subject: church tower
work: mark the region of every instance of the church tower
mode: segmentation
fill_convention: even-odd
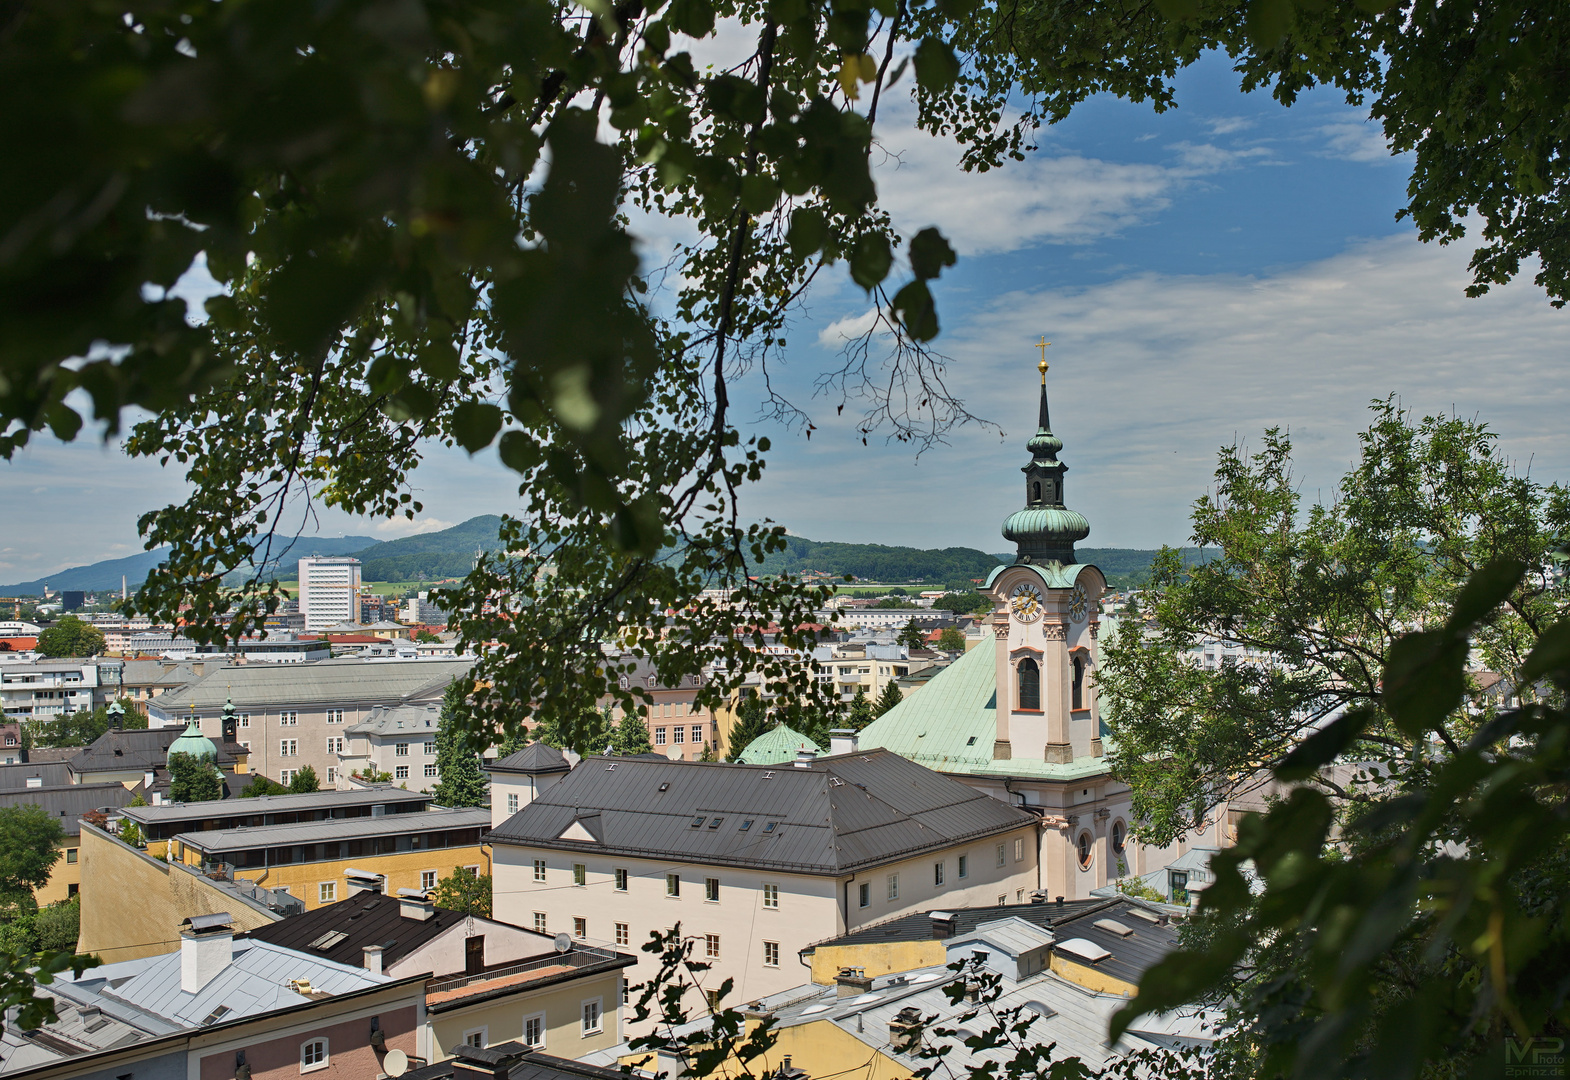
[[[1068,466],[1058,459],[1064,443],[1051,430],[1046,382],[1045,338],[1038,368],[1041,378],[1038,429],[1027,444],[1031,460],[1023,467],[1026,505],[1004,521],[1002,534],[1016,545],[1015,561],[993,572],[986,589],[995,606],[992,618],[996,648],[997,726],[993,759],[1032,759],[1060,765],[1102,756],[1099,707],[1093,677],[1098,661],[1099,602],[1107,587],[1103,574],[1094,566],[1077,564],[1073,545],[1090,535],[1088,520],[1065,506],[1064,475]]]

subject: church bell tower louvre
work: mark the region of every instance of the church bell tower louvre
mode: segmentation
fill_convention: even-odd
[[[1043,336],[1038,370],[1041,377],[1038,428],[1026,445],[1031,458],[1023,468],[1026,504],[1003,522],[1002,534],[1016,545],[1015,561],[994,571],[986,588],[995,605],[992,620],[996,650],[997,679],[995,759],[1033,759],[1056,765],[1102,756],[1099,708],[1093,674],[1097,666],[1100,601],[1107,584],[1098,568],[1076,562],[1074,544],[1090,535],[1088,519],[1065,506],[1064,475],[1069,467],[1058,456],[1065,444],[1051,429],[1046,381],[1048,343]]]

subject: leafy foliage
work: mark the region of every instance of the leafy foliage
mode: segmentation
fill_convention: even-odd
[[[637,710],[624,714],[611,730],[611,747],[613,753],[623,756],[631,756],[652,752],[653,749],[647,726],[641,714]]]
[[[465,867],[455,867],[452,874],[438,882],[434,894],[435,907],[464,914],[489,918],[492,913],[492,878],[488,875],[478,875]]]
[[[73,615],[65,615],[55,623],[41,631],[36,641],[36,651],[46,657],[84,657],[102,654],[106,640],[101,630]]]
[[[916,649],[925,648],[927,644],[927,635],[912,618],[902,629],[897,638],[898,643],[910,649]]]
[[[48,881],[53,867],[62,854],[58,846],[65,836],[60,824],[40,806],[28,804],[0,808],[0,896],[28,893],[43,887]]]
[[[1505,612],[1514,612],[1532,569],[1507,557],[1481,567],[1457,590],[1448,617],[1396,638],[1385,659],[1392,686],[1384,710],[1393,726],[1417,742],[1421,752],[1384,761],[1385,779],[1333,835],[1338,809],[1325,791],[1302,785],[1265,815],[1244,819],[1236,846],[1212,858],[1213,881],[1201,898],[1199,939],[1146,972],[1137,997],[1114,1018],[1113,1037],[1145,1011],[1195,1002],[1234,1003],[1220,1061],[1231,1075],[1314,1076],[1497,1075],[1506,1061],[1507,1039],[1520,1051],[1536,1036],[1564,1030],[1563,977],[1569,968],[1570,914],[1565,899],[1570,877],[1570,822],[1562,798],[1570,773],[1566,692],[1570,690],[1570,618],[1546,624],[1513,674],[1524,704],[1501,712],[1477,712],[1467,701],[1464,672],[1469,647],[1493,637]],[[1304,781],[1343,757],[1381,717],[1381,710],[1368,706],[1350,709],[1275,765],[1282,781]],[[1251,892],[1244,868],[1257,872],[1264,892]],[[1468,733],[1452,747],[1444,739],[1462,728]]]
[[[131,699],[123,698],[109,706],[99,706],[91,710],[82,710],[70,715],[26,722],[23,727],[24,745],[28,747],[47,748],[85,746],[91,744],[113,727],[129,729],[146,729],[148,720]]]
[[[1104,648],[1098,679],[1114,744],[1109,763],[1131,786],[1140,836],[1161,844],[1203,819],[1235,792],[1254,786],[1314,728],[1347,710],[1374,710],[1344,749],[1351,759],[1386,760],[1423,752],[1427,737],[1402,726],[1385,659],[1404,630],[1440,621],[1475,568],[1504,557],[1530,566],[1505,605],[1476,629],[1477,656],[1495,673],[1516,671],[1539,634],[1570,603],[1570,585],[1549,557],[1557,536],[1570,535],[1570,491],[1520,475],[1497,451],[1494,434],[1477,421],[1451,417],[1414,418],[1387,401],[1373,403],[1374,422],[1362,436],[1361,461],[1341,482],[1336,502],[1302,511],[1288,437],[1272,429],[1252,457],[1237,445],[1222,451],[1214,493],[1194,505],[1195,542],[1217,549],[1216,559],[1187,568],[1170,552],[1158,560],[1152,596],[1153,636],[1132,621]],[[1207,669],[1193,662],[1197,649],[1225,640],[1256,651],[1253,659]],[[1460,716],[1434,734],[1453,754],[1477,725]],[[1342,799],[1355,795],[1326,775],[1312,779]]]
[[[944,583],[950,581],[985,577],[999,564],[996,556],[971,548],[922,549],[894,546],[815,541],[790,535],[784,547],[765,556],[755,572],[766,574],[800,574],[811,571],[840,577],[846,574],[863,581]]]
[[[978,614],[992,610],[993,601],[978,591],[962,593],[948,593],[934,601],[933,610],[947,610],[957,615]]]
[[[242,798],[247,798],[268,795],[286,794],[290,792],[290,787],[278,783],[259,773],[252,775],[251,779],[238,795]]]
[[[937,648],[942,651],[949,652],[964,652],[966,648],[966,637],[963,631],[955,627],[951,626],[943,629],[937,643]]]
[[[317,792],[320,788],[319,780],[313,766],[306,765],[294,772],[287,787],[287,792],[292,794]]]
[[[858,687],[853,699],[846,713],[845,724],[852,730],[859,731],[877,717],[873,705],[868,699],[864,688]]]
[[[872,706],[873,717],[880,717],[897,705],[903,700],[903,694],[894,680],[890,679],[876,702]]]
[[[735,720],[728,737],[729,751],[726,759],[734,762],[750,743],[773,727],[774,723],[769,716],[767,704],[761,696],[755,693],[746,693],[735,707]]]
[[[461,730],[462,718],[466,705],[465,682],[461,678],[450,685],[444,696],[436,733],[436,761],[439,779],[431,791],[437,803],[448,808],[489,806],[489,788],[480,766],[479,756],[467,747]]]
[[[38,948],[47,951],[74,952],[80,933],[80,897],[74,897],[67,901],[41,909],[33,922],[38,941]]]
[[[206,758],[179,752],[170,755],[168,762],[170,777],[170,798],[172,802],[187,803],[216,800],[222,797],[223,787],[221,776],[212,761]]]

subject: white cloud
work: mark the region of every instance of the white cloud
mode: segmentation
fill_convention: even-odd
[[[956,360],[948,380],[977,414],[1003,423],[1007,436],[971,427],[916,462],[908,445],[861,448],[850,418],[820,420],[821,430],[793,460],[772,461],[755,506],[807,537],[941,546],[955,543],[1003,551],[996,527],[1020,503],[1018,468],[1035,416],[1034,342],[1044,332],[1053,343],[1049,381],[1054,428],[1066,443],[1069,502],[1093,522],[1089,545],[1145,547],[1186,540],[1189,506],[1210,484],[1218,447],[1239,438],[1256,443],[1270,425],[1291,430],[1306,497],[1326,496],[1357,453],[1356,433],[1368,425],[1368,401],[1393,393],[1418,413],[1475,413],[1501,435],[1501,450],[1544,481],[1570,479],[1570,445],[1563,437],[1563,417],[1570,412],[1570,383],[1560,378],[1570,337],[1570,313],[1552,310],[1525,267],[1520,282],[1476,300],[1465,297],[1467,249],[1423,244],[1406,235],[1356,244],[1334,257],[1266,276],[1142,274],[1091,287],[1014,291],[956,316],[938,345]]]
[[[877,324],[878,312],[876,308],[872,308],[860,315],[844,317],[829,324],[820,330],[817,339],[819,344],[828,347],[838,349],[847,343],[863,336]]]
[[[1233,116],[1229,117],[1217,117],[1201,120],[1212,135],[1221,135],[1232,134],[1253,127],[1256,122],[1256,118],[1243,116]]]
[[[375,522],[372,526],[372,530],[381,536],[398,537],[417,535],[445,530],[453,527],[457,523],[436,518],[420,518],[413,521],[401,517]]]
[[[1324,156],[1368,163],[1391,161],[1392,155],[1381,125],[1372,119],[1357,119],[1349,118],[1321,126],[1317,133],[1325,139],[1325,147],[1320,153]]]

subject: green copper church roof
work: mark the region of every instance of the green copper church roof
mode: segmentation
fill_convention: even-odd
[[[1066,508],[1064,501],[1064,475],[1069,467],[1057,458],[1064,444],[1051,430],[1046,382],[1046,366],[1043,360],[1037,431],[1026,444],[1032,459],[1022,470],[1026,476],[1027,506],[1007,517],[1001,530],[1004,537],[1017,545],[1016,562],[1074,562],[1074,544],[1090,535],[1090,524],[1084,516]]]
[[[215,744],[209,739],[202,735],[194,716],[189,722],[185,731],[169,745],[166,762],[176,753],[182,753],[199,758],[205,758],[210,761],[216,761],[217,751]]]
[[[1106,773],[1106,758],[1086,756],[1065,764],[1026,759],[994,759],[992,753],[997,731],[996,653],[993,634],[989,631],[965,655],[935,676],[925,687],[906,698],[860,732],[859,745],[863,748],[883,747],[938,772],[1045,780],[1078,780]],[[1078,572],[1081,567],[1062,568]]]
[[[737,758],[739,763],[754,765],[779,764],[795,760],[799,750],[806,749],[815,754],[823,754],[823,749],[806,736],[784,724],[780,724],[751,741]]]
[[[997,577],[1007,570],[1018,568],[1024,568],[1036,574],[1048,589],[1072,589],[1083,572],[1088,569],[1094,569],[1101,574],[1100,568],[1090,564],[1047,562],[1045,563],[1019,563],[1000,565],[991,571],[983,587],[984,591],[991,588]]]

